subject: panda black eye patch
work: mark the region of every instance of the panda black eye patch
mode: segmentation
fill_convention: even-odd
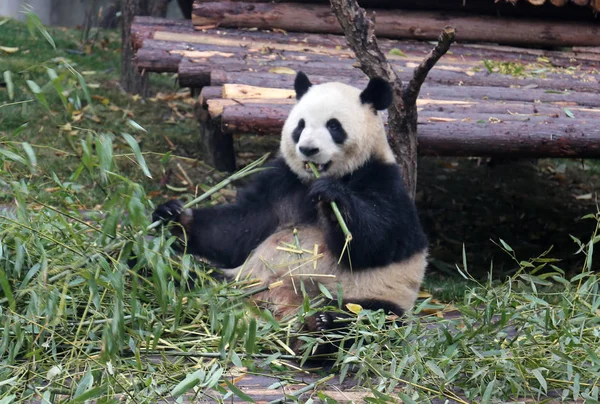
[[[300,119],[297,126],[293,131],[292,133],[292,137],[295,143],[299,143],[298,142],[300,138],[301,134],[305,127],[305,123],[304,119]]]
[[[333,118],[326,122],[326,127],[330,133],[335,143],[339,144],[343,144],[347,137],[347,135],[340,122],[337,119]]]

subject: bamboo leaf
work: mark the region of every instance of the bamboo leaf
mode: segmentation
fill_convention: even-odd
[[[5,296],[9,304],[10,309],[14,311],[16,307],[15,300],[13,294],[12,289],[8,280],[6,273],[0,264],[0,286],[4,292],[4,296]],[[0,249],[2,246],[0,243]]]
[[[566,108],[563,108],[564,111],[566,116],[572,119],[576,118],[575,117],[573,113],[569,109],[565,107]]]
[[[38,101],[50,112],[50,108],[45,97],[45,96],[42,91],[38,84],[31,80],[26,80],[26,82],[32,92]]]
[[[319,281],[318,285],[319,289],[323,295],[324,295],[329,299],[333,300],[333,297],[326,287],[321,283]]]
[[[8,71],[4,71],[3,75],[5,83],[6,83],[9,100],[13,101],[14,97],[14,84],[12,78],[12,72],[7,70]]]
[[[255,318],[251,318],[248,328],[247,337],[245,345],[246,353],[249,355],[253,354],[255,351],[256,336],[257,328],[257,323]]]
[[[242,391],[232,383],[226,378],[224,380],[230,390],[238,397],[247,402],[255,403],[255,400],[253,399],[248,395]]]
[[[143,172],[148,178],[153,178],[148,168],[141,152],[138,144],[136,140],[130,135],[126,133],[121,134],[133,151],[137,161],[141,168]]]
[[[140,125],[138,123],[131,119],[128,119],[127,122],[128,125],[137,130],[140,131],[147,133],[147,130]]]
[[[531,372],[538,381],[540,384],[545,393],[547,390],[547,384],[546,380],[541,373],[539,368],[537,369],[532,369]]]
[[[29,160],[30,167],[33,168],[37,167],[37,159],[34,151],[30,144],[26,142],[22,142],[22,146]]]
[[[200,382],[199,372],[205,373],[201,370],[200,370],[190,374],[189,374],[171,390],[171,394],[174,398],[178,398],[190,390]]]
[[[28,27],[31,34],[33,34],[35,28],[37,29],[52,47],[52,48],[56,50],[56,46],[53,39],[37,15],[31,11],[26,12],[26,22]]]
[[[25,165],[27,165],[27,163],[24,158],[8,150],[0,148],[0,155],[3,155],[10,160],[21,163]]]

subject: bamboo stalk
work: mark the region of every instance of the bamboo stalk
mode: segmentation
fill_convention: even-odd
[[[346,238],[346,243],[349,243],[352,239],[352,235],[346,224],[336,203],[333,200],[331,203],[331,207]],[[308,163],[316,178],[319,179],[320,175],[318,171],[312,162]]]
[[[269,152],[263,156],[232,175],[213,187],[209,190],[198,197],[187,203],[182,208],[187,209],[203,201],[233,182],[253,173],[264,170],[264,168],[259,167],[265,162],[269,155]],[[147,231],[153,229],[161,225],[162,221],[158,220],[147,227]]]
[[[288,396],[296,397],[296,398],[309,391],[314,389],[320,385],[334,378],[335,377],[334,373],[324,377],[298,390],[297,390],[283,398],[271,401],[269,404],[278,404],[287,402]]]

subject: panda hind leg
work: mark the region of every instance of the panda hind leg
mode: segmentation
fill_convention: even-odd
[[[355,316],[348,312],[328,310],[324,309],[305,319],[305,327],[307,331],[319,333],[325,333],[332,332],[339,335],[343,335],[347,333],[351,325],[351,319]],[[346,307],[348,303],[360,305],[363,309],[376,310],[382,309],[387,314],[393,314],[397,316],[399,322],[405,311],[396,304],[386,301],[378,299],[365,299],[355,300],[343,301],[342,307]],[[312,356],[314,361],[318,358],[324,359],[326,357],[336,353],[340,348],[344,348],[346,342],[342,339],[321,344],[315,349]]]

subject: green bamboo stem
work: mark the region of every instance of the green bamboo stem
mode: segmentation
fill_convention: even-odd
[[[287,402],[288,397],[293,397],[297,398],[303,394],[314,389],[320,385],[325,383],[335,377],[334,373],[329,375],[324,377],[284,397],[276,400],[270,401],[269,404],[279,404]]]
[[[187,203],[182,208],[187,209],[203,201],[230,184],[246,176],[265,169],[260,167],[266,160],[269,154],[265,154],[265,155],[245,167],[219,183],[198,197]],[[157,220],[147,227],[147,231],[160,226],[162,222]]]
[[[346,244],[352,240],[352,235],[346,224],[336,203],[337,202],[331,201],[331,207],[346,238]],[[320,178],[320,175],[314,164],[311,162],[308,163],[316,178]]]

